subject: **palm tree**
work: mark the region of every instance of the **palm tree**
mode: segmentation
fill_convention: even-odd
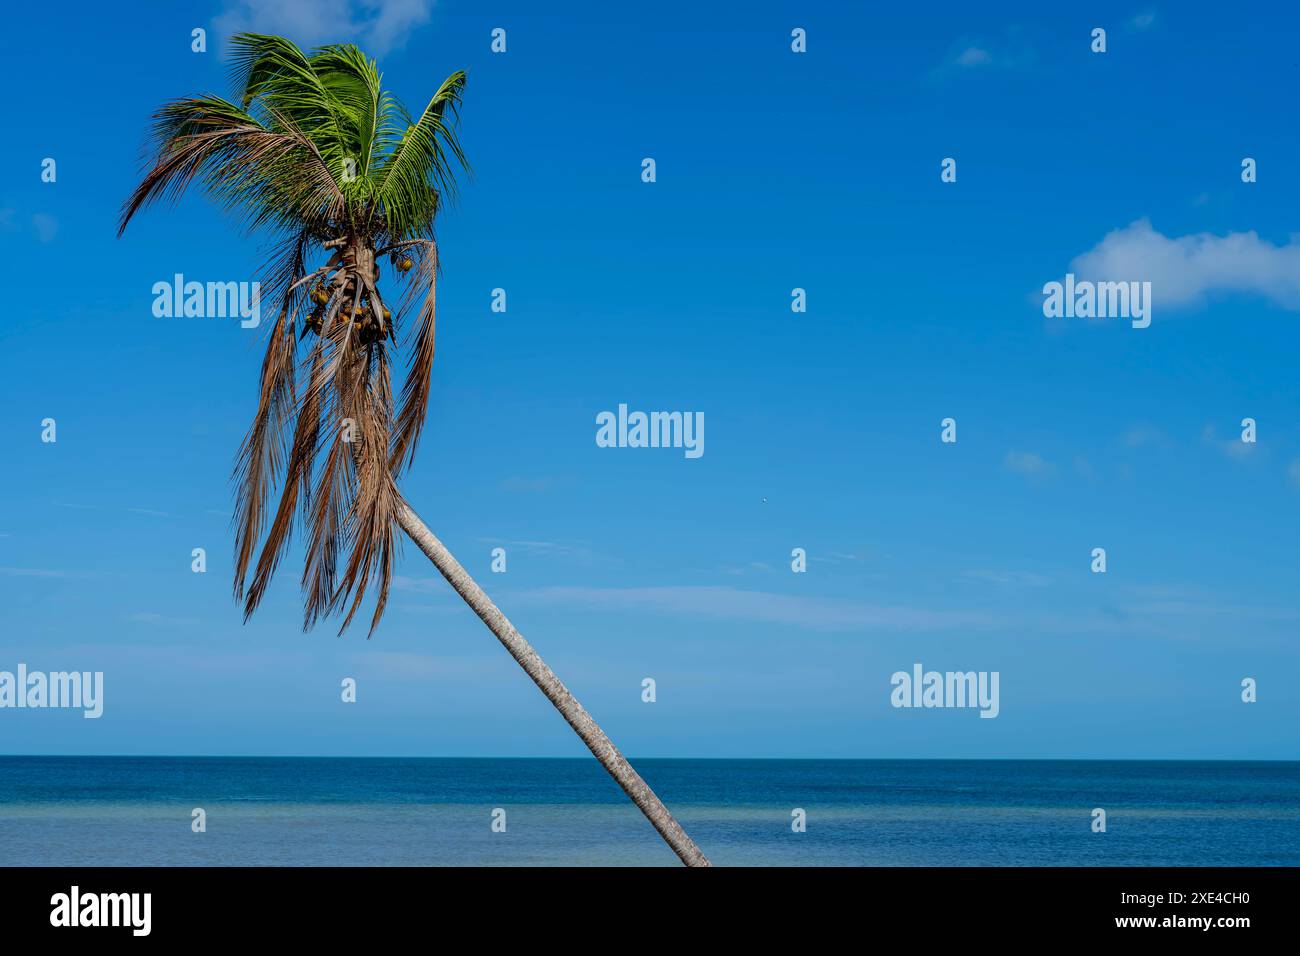
[[[456,71],[444,81],[417,119],[383,88],[377,65],[353,45],[331,45],[307,53],[281,37],[245,33],[232,38],[236,103],[213,94],[174,100],[155,112],[147,172],[122,209],[119,237],[138,210],[161,198],[176,199],[197,179],[209,195],[253,230],[271,232],[274,244],[262,297],[277,316],[264,357],[257,413],[238,454],[235,591],[247,621],[261,601],[298,524],[305,532],[304,630],[330,615],[343,614],[341,635],[370,591],[377,595],[369,629],[372,635],[386,607],[400,529],[410,536],[553,704],[686,865],[707,866],[709,861],[573,695],[410,507],[397,488],[398,477],[412,462],[425,419],[434,354],[435,290],[439,265],[433,225],[441,205],[455,196],[453,166],[469,169],[454,129],[467,75]],[[409,370],[396,403],[390,368],[409,320]],[[381,291],[381,262],[390,262],[402,298]]]

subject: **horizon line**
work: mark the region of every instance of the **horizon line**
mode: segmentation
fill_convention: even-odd
[[[981,763],[1044,762],[1239,763],[1300,763],[1300,757],[1286,758],[1199,757],[1193,758],[1101,757],[775,757],[770,756],[752,757],[668,757],[628,757],[629,761],[774,761],[797,762],[958,762]],[[214,759],[286,760],[503,760],[592,761],[593,757],[571,756],[497,756],[401,755],[313,755],[291,754],[144,754],[116,753],[112,754],[0,754],[0,760],[11,759]]]

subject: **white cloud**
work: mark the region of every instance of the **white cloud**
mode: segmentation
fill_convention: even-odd
[[[1147,601],[1142,603],[1125,605],[1124,612],[1142,617],[1187,617],[1202,620],[1210,616],[1228,618],[1235,621],[1244,620],[1286,622],[1300,620],[1300,611],[1292,607],[1251,604],[1238,604],[1201,600],[1168,599]]]
[[[1257,443],[1243,442],[1239,436],[1220,439],[1213,424],[1207,424],[1202,431],[1202,440],[1216,448],[1229,458],[1236,460],[1241,460],[1251,455],[1257,449]]]
[[[540,477],[532,478],[521,476],[511,476],[501,481],[499,487],[505,492],[538,493],[550,490],[557,484],[553,479]]]
[[[42,213],[35,213],[32,218],[33,225],[37,233],[39,241],[43,243],[51,243],[57,235],[59,226],[58,221],[52,216]]]
[[[1288,470],[1288,475],[1293,485],[1300,490],[1300,459],[1295,459],[1290,464]]]
[[[388,681],[425,681],[429,679],[466,678],[479,678],[489,675],[498,676],[506,662],[493,657],[488,659],[464,658],[395,651],[375,651],[368,648],[366,653],[349,655],[350,666],[359,677]]]
[[[366,6],[378,7],[378,13],[368,27],[368,40],[377,55],[404,46],[406,34],[429,20],[433,0],[372,0]]]
[[[1159,428],[1144,424],[1135,424],[1124,433],[1120,441],[1128,448],[1139,448],[1147,446],[1166,447],[1171,443]]]
[[[957,73],[973,70],[1017,70],[1031,66],[1036,60],[1036,53],[1024,31],[1015,27],[1006,29],[996,38],[973,36],[962,37],[950,47],[947,56],[930,74],[931,80],[943,80]]]
[[[6,566],[0,568],[0,575],[22,577],[36,577],[55,578],[68,577],[68,572],[60,570],[51,570],[23,568]]]
[[[1051,577],[1032,572],[985,570],[977,569],[963,572],[963,577],[973,580],[1001,586],[1020,587],[1042,587],[1051,583]]]
[[[482,538],[478,540],[511,550],[517,550],[526,554],[547,557],[591,557],[592,553],[586,548],[559,542],[523,540],[501,540],[489,538]]]
[[[131,513],[153,517],[168,518],[173,517],[169,513],[157,510],[142,508],[132,507],[125,510]]]
[[[1152,299],[1156,308],[1197,305],[1214,293],[1241,293],[1259,295],[1286,309],[1300,310],[1300,242],[1295,239],[1280,247],[1260,238],[1255,232],[1233,233],[1220,237],[1206,232],[1170,238],[1155,230],[1148,219],[1142,218],[1121,229],[1112,230],[1091,250],[1073,259],[1070,269],[1078,278],[1099,281],[1150,281]]]
[[[1055,466],[1036,453],[1032,452],[1009,451],[1004,458],[1003,465],[1006,470],[1031,478],[1045,477],[1055,471]]]
[[[846,600],[789,595],[719,586],[677,586],[614,588],[574,587],[559,586],[535,589],[518,593],[516,601],[538,605],[643,611],[698,618],[723,619],[824,630],[890,629],[895,630],[929,630],[994,626],[1000,622],[984,612],[937,610],[906,606],[886,606]]]
[[[413,578],[401,575],[394,575],[391,582],[393,590],[420,593],[430,593],[441,594],[448,586],[444,578]]]
[[[971,46],[962,51],[955,60],[958,66],[969,67],[989,64],[994,60],[988,50],[975,46]]]
[[[403,45],[410,31],[430,20],[433,0],[234,0],[213,20],[214,30],[226,37],[244,31],[283,35],[303,46],[310,47],[339,42],[357,42],[369,55],[380,56]]]
[[[834,564],[838,564],[848,562],[857,562],[862,560],[858,555],[851,553],[830,551],[823,553],[816,553],[809,556],[809,560],[813,561]]]
[[[201,623],[198,619],[190,617],[173,617],[154,612],[136,612],[129,615],[127,619],[132,623],[153,624],[162,626],[183,627],[192,627]]]

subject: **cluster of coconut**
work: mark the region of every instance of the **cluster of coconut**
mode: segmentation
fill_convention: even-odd
[[[391,313],[386,307],[382,308],[382,325],[380,319],[368,298],[363,297],[358,309],[353,315],[353,327],[362,345],[368,345],[383,338],[391,318]]]
[[[352,312],[352,304],[355,300],[355,289],[349,285],[343,290],[342,299],[346,306],[338,311],[345,322],[350,314],[354,331],[362,344],[371,344],[383,337],[391,320],[391,312],[387,307],[375,308],[368,295],[363,295],[356,309]],[[319,286],[312,291],[311,297],[315,305],[307,320],[307,327],[318,335],[322,333],[326,307],[331,295],[327,289]]]
[[[352,312],[352,305],[356,300],[356,286],[350,282],[343,288],[342,299],[344,306],[338,313],[346,318],[350,313],[353,329],[362,344],[370,344],[382,339],[389,329],[391,321],[391,311],[385,306],[377,310],[372,304],[368,293],[363,294],[356,309]],[[306,328],[318,335],[322,334],[326,309],[333,293],[324,283],[319,283],[311,289],[310,297],[314,307],[306,320]],[[396,268],[404,273],[408,271],[415,265],[409,256],[393,257]],[[378,281],[380,274],[376,265],[374,279]],[[382,324],[380,317],[378,313],[382,313]]]

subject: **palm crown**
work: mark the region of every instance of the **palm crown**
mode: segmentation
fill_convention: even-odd
[[[399,494],[394,478],[412,459],[426,415],[434,348],[435,294],[438,259],[432,224],[445,199],[454,195],[453,165],[468,168],[453,127],[465,82],[464,71],[448,76],[417,119],[383,88],[377,65],[353,45],[330,45],[308,53],[281,37],[240,33],[233,38],[236,103],[213,94],[174,100],[155,112],[150,162],[143,179],[123,207],[119,235],[139,209],[161,198],[177,198],[196,178],[209,195],[255,230],[270,231],[275,239],[262,295],[277,315],[264,357],[257,414],[239,452],[235,474],[237,486],[235,593],[244,601],[246,619],[257,608],[298,524],[307,533],[304,627],[346,608],[341,631],[351,622],[369,588],[377,590],[371,632],[384,613],[395,554]],[[409,339],[409,368],[396,408],[390,366],[401,339]],[[403,294],[389,301],[380,290],[381,262],[387,256]]]

